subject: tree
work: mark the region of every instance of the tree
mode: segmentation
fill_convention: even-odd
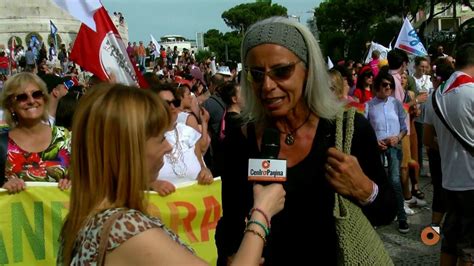
[[[396,37],[402,24],[402,18],[408,15],[415,17],[418,11],[429,9],[431,14],[425,22],[428,23],[439,13],[434,13],[435,5],[442,2],[447,3],[448,6],[456,4],[470,2],[467,0],[389,0],[382,1],[360,0],[327,0],[315,8],[315,15],[318,19],[318,27],[321,34],[321,45],[329,50],[324,51],[330,56],[335,51],[343,51],[344,57],[350,56],[353,59],[360,60],[363,56],[365,43],[373,40],[387,46],[389,41],[393,38],[392,35]],[[334,42],[327,36],[339,36],[335,33],[342,33],[345,38],[343,42],[339,41],[339,46],[333,46]],[[423,41],[424,28],[426,24],[422,23],[419,34]]]
[[[211,52],[216,56],[216,61],[224,61],[227,59],[233,61],[240,62],[240,44],[242,40],[242,36],[236,31],[228,32],[224,34],[214,28],[204,34],[204,45],[208,47]],[[227,57],[226,54],[226,45],[227,47]]]
[[[232,29],[236,30],[240,33],[243,34],[249,26],[260,20],[270,17],[275,16],[287,16],[287,9],[284,7],[277,4],[272,4],[270,0],[262,0],[252,3],[247,3],[238,5],[224,12],[221,16],[226,24],[228,26]]]
[[[211,52],[207,50],[198,50],[195,56],[197,62],[204,62],[204,61],[212,56]]]
[[[204,45],[208,47],[211,52],[216,56],[217,61],[224,61],[228,60],[238,62],[240,62],[240,47],[243,34],[249,26],[260,20],[274,16],[287,16],[287,9],[284,7],[277,4],[272,4],[272,0],[257,0],[253,3],[247,3],[238,5],[222,13],[221,16],[226,24],[235,31],[223,33],[215,29],[211,29],[204,34]]]

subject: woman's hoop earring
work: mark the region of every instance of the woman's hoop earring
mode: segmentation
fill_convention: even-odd
[[[15,112],[13,111],[11,112],[12,120],[16,123],[18,123],[18,118]]]

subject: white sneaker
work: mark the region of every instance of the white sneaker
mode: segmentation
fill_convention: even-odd
[[[415,214],[415,211],[408,206],[407,201],[405,201],[404,204],[404,208],[406,215],[410,216]]]
[[[413,196],[412,197],[412,198],[408,200],[405,200],[405,204],[406,204],[411,207],[422,207],[427,205],[427,202],[424,200],[419,199]]]

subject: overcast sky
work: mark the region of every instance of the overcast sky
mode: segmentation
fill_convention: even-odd
[[[223,12],[237,5],[255,1],[237,0],[102,0],[103,5],[111,13],[120,11],[124,16],[129,28],[129,40],[134,41],[142,40],[146,41],[150,39],[149,34],[152,34],[158,41],[161,36],[169,34],[176,34],[181,35],[189,39],[196,39],[196,32],[206,32],[210,29],[217,29],[222,32],[226,32],[231,30],[224,22],[221,16]],[[306,24],[306,21],[313,15],[310,11],[316,7],[322,0],[273,0],[272,3],[276,3],[287,8],[289,15],[299,16],[301,22]]]

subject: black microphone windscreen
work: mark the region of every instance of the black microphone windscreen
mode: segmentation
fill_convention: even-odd
[[[261,158],[273,159],[277,159],[280,149],[280,134],[278,130],[274,128],[266,128],[263,135],[260,149],[261,151]]]

